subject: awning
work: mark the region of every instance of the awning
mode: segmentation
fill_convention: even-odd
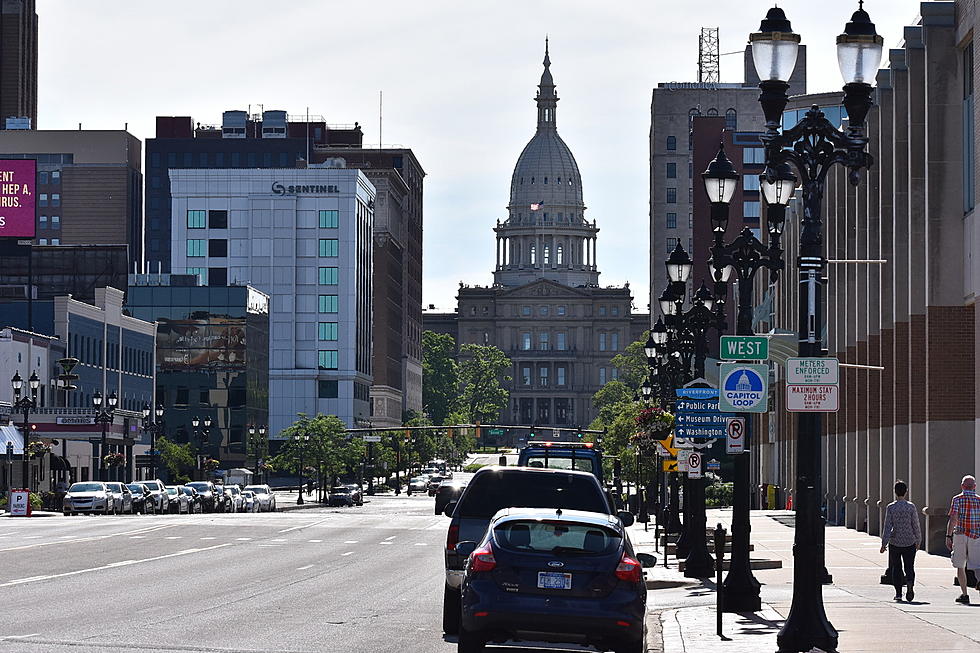
[[[50,455],[50,471],[71,471],[71,465],[67,458],[60,456]]]
[[[19,430],[13,426],[0,426],[0,456],[5,456],[8,442],[13,443],[13,453],[16,455],[23,455],[23,438]]]

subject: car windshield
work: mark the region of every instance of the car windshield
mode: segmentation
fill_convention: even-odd
[[[246,498],[254,498],[254,494],[250,491],[246,491],[248,490],[242,492],[243,496]]]
[[[99,483],[75,483],[69,487],[69,492],[92,492],[103,491],[103,486]]]
[[[338,494],[348,494],[350,493],[350,489],[346,487],[335,487],[331,488],[331,493]]]
[[[595,554],[608,553],[618,548],[621,542],[621,536],[611,529],[591,524],[569,522],[556,520],[550,521],[524,520],[520,521],[509,521],[494,529],[494,540],[505,548],[522,551],[537,552],[583,554]]]
[[[209,489],[207,483],[200,482],[190,483],[186,485],[193,488],[199,491],[208,491]]]
[[[166,490],[169,495],[175,495],[178,493],[178,489],[173,487],[167,487]]]
[[[109,489],[114,492],[121,492],[122,490],[121,484],[117,483],[107,483],[106,485],[108,489]]]
[[[193,495],[195,491],[194,489],[189,487],[185,487],[184,489],[183,487],[183,492],[188,495]]]
[[[141,485],[137,484],[130,484],[126,486],[134,493],[142,494],[143,492],[143,488]]]
[[[566,454],[562,453],[561,455],[533,455],[528,457],[526,464],[528,467],[560,469],[568,470],[573,469],[578,471],[593,472],[593,463],[591,458],[580,457],[572,458],[570,454]]]
[[[603,513],[609,513],[608,504],[594,477],[584,475],[540,472],[509,473],[505,471],[486,473],[473,478],[456,511],[460,517],[488,519],[503,508],[514,507],[561,508]]]
[[[267,493],[267,489],[266,491],[265,488],[254,486],[250,486],[252,487],[248,487],[245,489],[251,491],[257,494],[263,494]]]
[[[153,491],[157,491],[162,489],[159,483],[155,481],[148,481],[144,483],[149,489]]]
[[[228,489],[232,494],[237,495],[241,493],[241,490],[237,487],[232,487],[228,488]]]

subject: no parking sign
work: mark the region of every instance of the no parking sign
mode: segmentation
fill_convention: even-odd
[[[768,412],[768,365],[762,364],[725,363],[720,366],[719,409],[724,412]]]
[[[688,457],[688,478],[702,478],[702,456],[700,452],[692,451]]]
[[[745,418],[728,418],[726,421],[726,429],[727,433],[726,444],[726,452],[729,454],[742,454],[745,450],[745,435],[746,427]]]

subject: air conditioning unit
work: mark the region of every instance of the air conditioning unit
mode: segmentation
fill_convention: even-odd
[[[27,285],[0,285],[0,298],[5,299],[27,299]]]

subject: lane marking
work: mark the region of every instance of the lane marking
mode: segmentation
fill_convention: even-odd
[[[241,538],[236,538],[237,541],[250,541],[254,538],[248,537],[239,537]]]
[[[422,542],[417,542],[413,544],[416,546],[428,546],[428,543]]]
[[[173,540],[182,539],[183,536],[168,536],[164,538],[168,540]]]
[[[283,543],[287,541],[286,539],[272,539],[271,542],[276,542]]]
[[[353,551],[349,551],[349,552],[342,553],[341,556],[348,556],[353,554],[354,553]]]
[[[311,565],[307,565],[302,567],[297,568],[298,571],[301,571],[309,569],[313,567],[312,563]]]
[[[174,553],[136,560],[129,560],[116,562],[96,567],[49,575],[31,577],[0,583],[0,587],[7,587],[60,578],[68,577],[97,571],[106,570],[177,557],[233,546],[230,542],[209,547],[189,549]]]
[[[385,541],[387,541],[395,539],[398,536],[392,536],[385,538]]]
[[[378,543],[380,544],[378,545],[390,545],[394,543],[390,541],[383,541]]]
[[[320,543],[324,541],[320,539],[319,539],[311,539],[307,541],[310,543]]]
[[[4,636],[0,637],[0,641],[15,640],[27,638],[35,637],[40,635],[40,633],[32,633],[34,634],[16,635],[12,635]]]
[[[343,542],[346,544],[355,544],[359,542],[355,540],[354,540],[350,540]]]
[[[318,521],[278,531],[280,535],[281,534],[316,526],[331,520],[332,519],[328,517]]]
[[[69,540],[63,539],[11,547],[0,549],[0,553],[4,552],[22,550],[37,547],[41,547],[59,544],[86,542],[103,540],[108,538],[143,533],[147,533],[167,528],[173,527],[173,524],[161,524],[159,525],[103,535],[83,537]]]
[[[215,537],[201,537],[198,539],[203,540],[214,540],[217,538]]]

